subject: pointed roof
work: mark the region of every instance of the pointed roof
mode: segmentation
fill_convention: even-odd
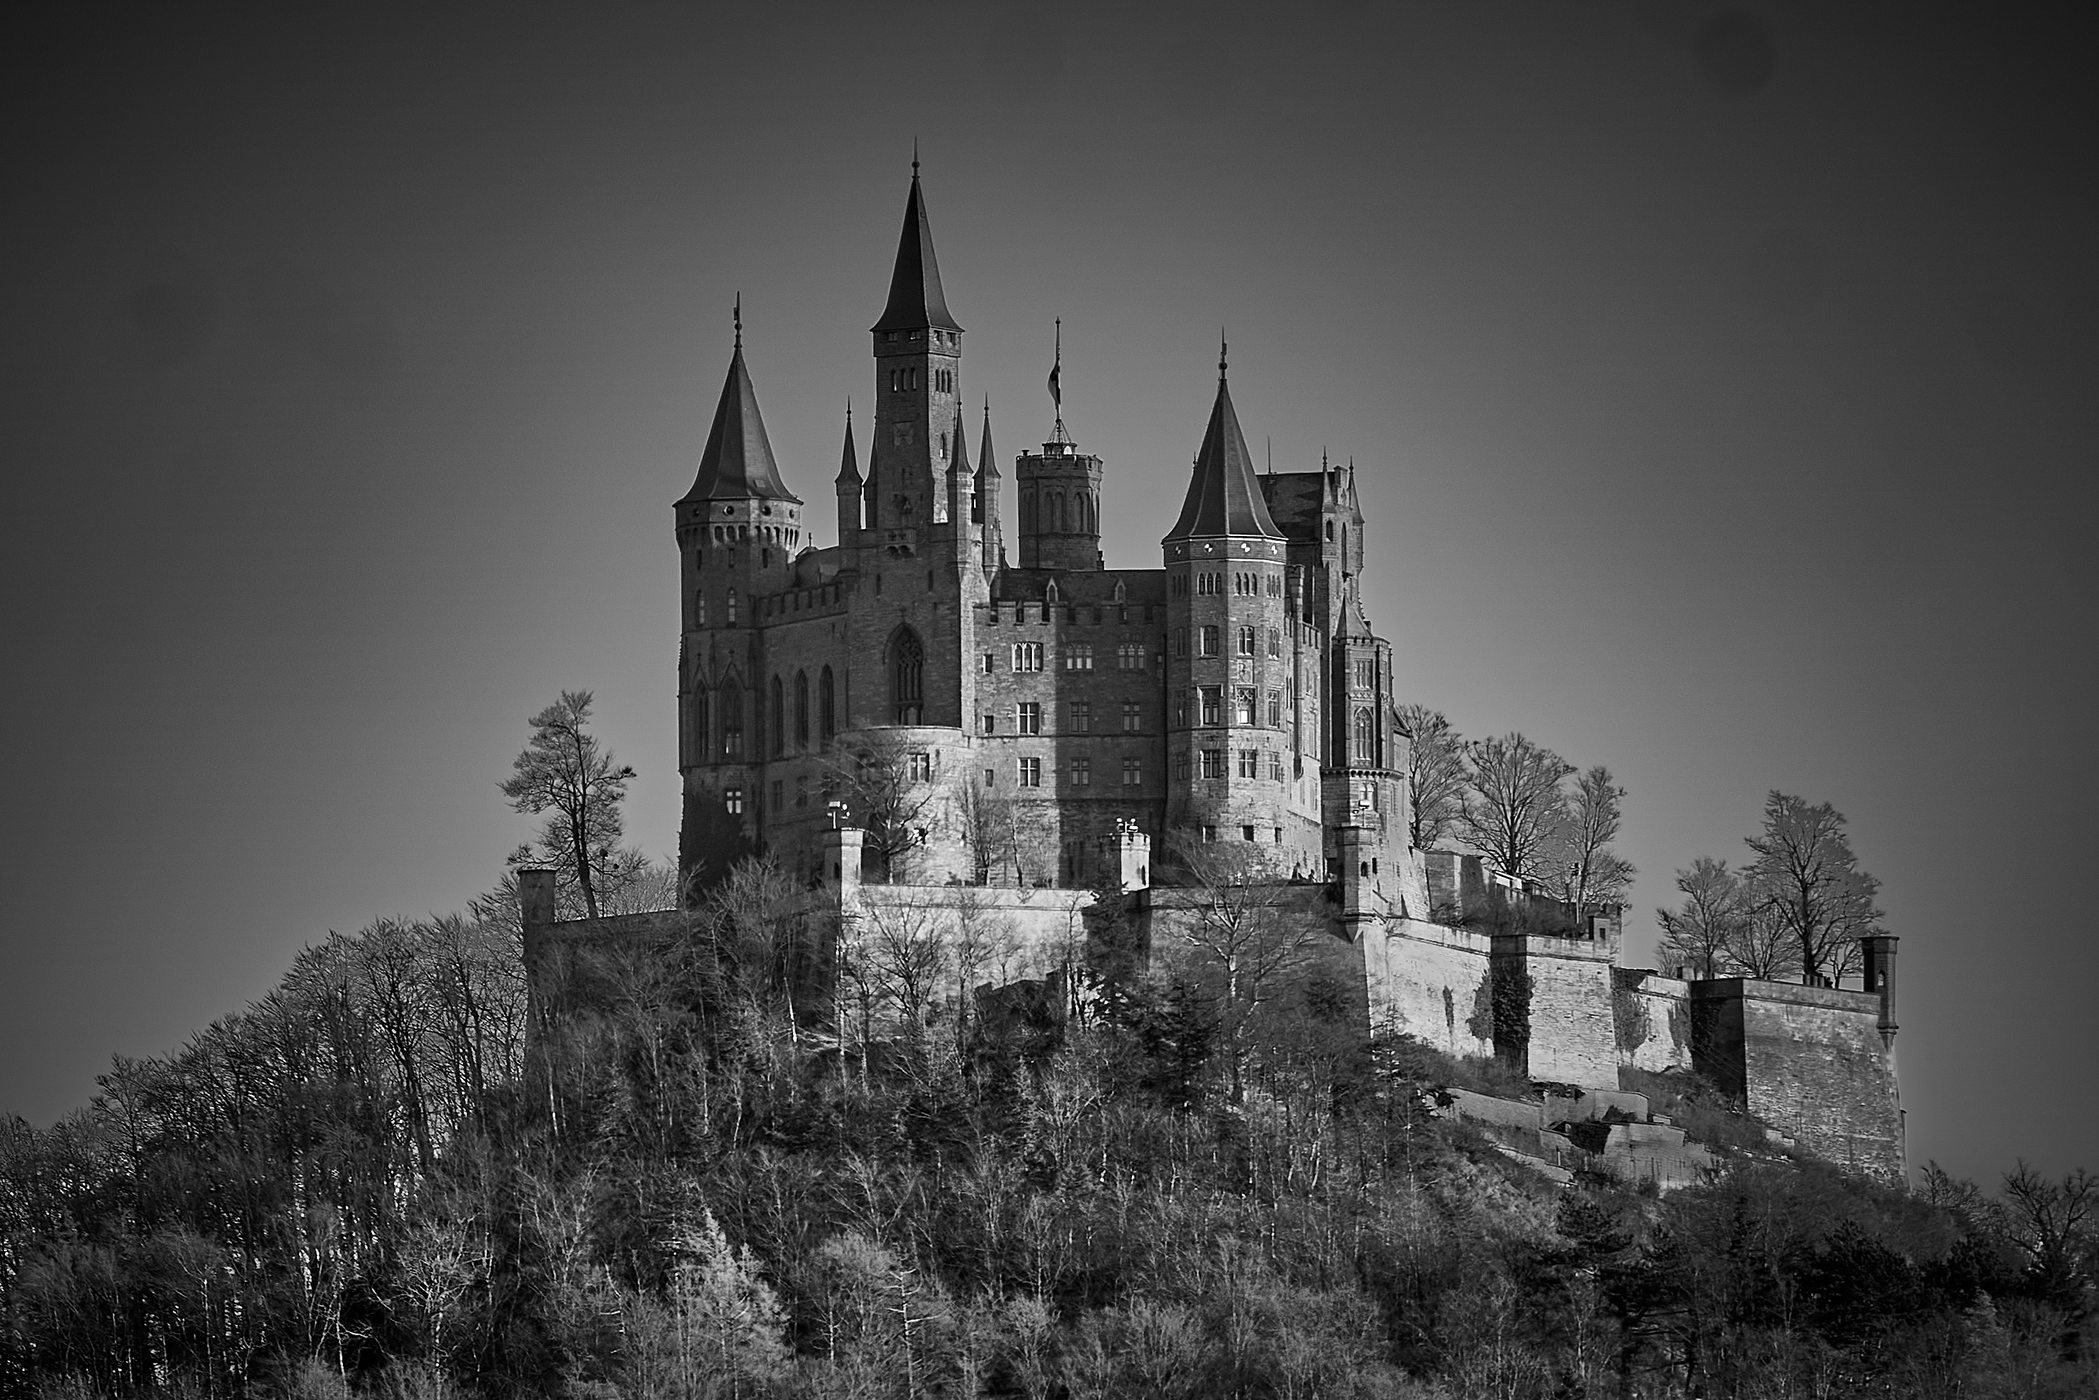
[[[834,484],[859,486],[864,483],[858,471],[851,409],[849,403],[845,429],[841,466]]]
[[[801,503],[783,484],[770,444],[742,352],[740,330],[729,370],[699,464],[695,482],[678,504],[707,500],[766,498]]]
[[[969,475],[971,471],[966,445],[966,433],[958,422],[952,435],[950,457],[948,467],[950,474],[959,475]]]
[[[887,304],[872,332],[936,327],[954,331],[963,330],[950,314],[944,299],[931,233],[914,158],[914,169]]]
[[[1362,609],[1359,587],[1354,579],[1350,579],[1346,587],[1335,634],[1337,638],[1374,638],[1374,633]]]
[[[1231,401],[1221,359],[1218,392],[1179,519],[1165,539],[1169,541],[1197,536],[1246,535],[1282,539],[1259,488],[1252,460]]]
[[[1002,475],[997,468],[995,451],[993,446],[987,394],[984,402],[983,425],[979,451],[978,468],[978,480],[997,479]]]

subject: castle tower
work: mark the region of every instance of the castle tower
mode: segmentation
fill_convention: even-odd
[[[1060,432],[1036,454],[1022,454],[1016,461],[1016,482],[1018,493],[1020,567],[1048,569],[1062,572],[1097,571],[1102,568],[1099,534],[1102,464],[1100,457],[1082,453]]]
[[[1293,662],[1285,581],[1285,541],[1264,500],[1228,388],[1222,356],[1217,394],[1179,518],[1162,543],[1168,577],[1167,744],[1168,780],[1167,821],[1199,841],[1242,840],[1269,846],[1271,858],[1283,869],[1320,869],[1321,847],[1316,807],[1304,810],[1302,773],[1288,730]]]
[[[680,869],[689,869],[704,849],[732,848],[754,830],[755,808],[752,768],[762,751],[759,651],[754,599],[782,588],[792,576],[792,558],[802,545],[801,501],[785,487],[771,448],[743,353],[739,303],[732,359],[692,487],[675,505],[676,534],[681,556],[683,627],[679,683],[680,762],[686,818],[681,827]],[[732,830],[721,830],[724,814]]]
[[[1339,621],[1330,651],[1328,747],[1325,768],[1325,820],[1328,827],[1354,826],[1369,834],[1368,843],[1396,854],[1405,849],[1406,819],[1404,781],[1406,739],[1393,730],[1392,650],[1389,642],[1373,634],[1361,607],[1357,580],[1351,576],[1343,584]]]
[[[944,478],[952,455],[953,436],[959,431],[959,370],[962,329],[947,310],[918,172],[916,159],[887,304],[871,331],[876,368],[876,410],[864,526],[892,535],[891,544],[916,548],[932,525],[947,523],[951,503]]]

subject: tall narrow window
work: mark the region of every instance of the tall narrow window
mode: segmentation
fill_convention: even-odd
[[[687,762],[691,764],[709,762],[709,749],[711,710],[708,693],[702,689],[692,692],[687,741]]]
[[[722,731],[721,738],[721,750],[724,756],[732,759],[740,757],[743,751],[743,708],[741,687],[734,680],[723,682],[719,695]]]
[[[738,614],[738,606],[737,591],[732,587],[727,591],[726,606],[726,621],[729,626],[737,626]]]
[[[794,739],[797,747],[807,747],[810,736],[810,698],[808,678],[805,671],[798,671],[794,684]]]
[[[1354,724],[1354,743],[1352,757],[1359,761],[1374,761],[1374,735],[1371,712],[1367,709],[1360,709],[1356,712]]]
[[[819,731],[822,741],[828,744],[836,732],[836,709],[835,686],[832,669],[827,665],[819,676]]]
[[[784,752],[786,741],[785,706],[785,688],[780,676],[776,675],[772,678],[770,691],[771,709],[770,731],[773,755],[778,756]]]
[[[916,633],[905,627],[897,632],[891,643],[891,682],[894,722],[901,724],[918,724],[922,716],[924,656],[922,645]]]

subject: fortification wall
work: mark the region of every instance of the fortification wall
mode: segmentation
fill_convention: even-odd
[[[1491,941],[1485,936],[1420,920],[1402,918],[1362,923],[1361,946],[1371,1025],[1408,1034],[1450,1054],[1479,1057],[1493,1056],[1494,1048],[1487,990]]]
[[[1094,903],[1092,891],[1048,888],[864,884],[849,894],[841,913],[856,915],[869,930],[938,937],[948,947],[949,965],[974,987],[987,983],[996,986],[1042,978],[1082,957],[1086,935],[1084,911]]]
[[[1750,1110],[1793,1135],[1803,1146],[1834,1163],[1896,1181],[1906,1176],[1904,1126],[1892,1050],[1877,1027],[1881,1003],[1876,995],[1744,979],[1721,979],[1692,985],[1696,1068],[1721,1086],[1742,1096]]]
[[[1691,983],[1643,969],[1614,969],[1612,1003],[1617,1062],[1622,1067],[1654,1072],[1693,1069]]]
[[[1616,1088],[1618,1062],[1613,1000],[1611,945],[1588,940],[1530,936],[1507,940],[1522,944],[1522,965],[1530,980],[1528,1071],[1534,1080],[1578,1085],[1587,1088]]]

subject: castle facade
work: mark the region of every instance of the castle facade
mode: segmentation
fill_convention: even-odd
[[[719,873],[746,849],[768,849],[791,869],[816,872],[835,800],[847,821],[866,821],[840,765],[875,739],[942,799],[915,805],[899,878],[1083,886],[1106,876],[1101,853],[1116,832],[1134,828],[1157,839],[1246,842],[1279,874],[1323,879],[1340,855],[1331,833],[1347,822],[1404,846],[1406,739],[1395,724],[1391,648],[1368,627],[1358,596],[1367,543],[1352,470],[1257,473],[1234,408],[1223,363],[1180,512],[1154,568],[1107,568],[1099,548],[1107,471],[1063,431],[1001,469],[986,408],[971,465],[962,378],[964,331],[945,303],[924,195],[914,171],[886,305],[871,329],[876,406],[864,460],[850,418],[833,490],[837,545],[813,547],[807,503],[791,489],[768,440],[739,336],[693,486],[675,506],[684,613],[680,671],[681,867]]]

